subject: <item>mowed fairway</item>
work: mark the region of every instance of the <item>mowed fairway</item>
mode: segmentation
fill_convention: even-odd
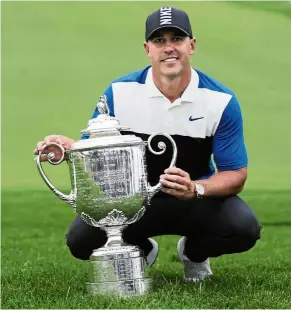
[[[2,2],[2,219],[1,308],[291,308],[291,189],[290,101],[291,43],[291,4],[285,3],[157,2]],[[146,297],[134,299],[118,299],[111,297],[91,297],[86,294],[87,268],[86,262],[78,261],[71,256],[65,244],[65,234],[74,216],[72,210],[51,193],[38,175],[32,153],[36,143],[47,134],[58,133],[78,139],[80,130],[84,128],[102,91],[115,77],[147,65],[148,61],[142,49],[145,17],[152,11],[162,5],[174,5],[184,9],[189,13],[199,46],[193,58],[193,66],[216,78],[235,91],[241,103],[245,124],[245,137],[249,155],[249,179],[245,190],[241,195],[254,209],[263,227],[262,238],[253,249],[246,253],[226,256],[211,260],[214,277],[200,284],[185,285],[181,282],[183,270],[176,253],[177,236],[156,237],[161,249],[158,259],[151,271],[155,284],[154,291]],[[46,164],[45,168],[54,184],[66,193],[70,190],[67,164],[55,167]]]

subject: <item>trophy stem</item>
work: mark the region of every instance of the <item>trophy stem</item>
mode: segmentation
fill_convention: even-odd
[[[104,246],[104,247],[117,246],[122,246],[127,244],[123,241],[122,234],[123,230],[129,225],[124,225],[120,226],[106,226],[101,228],[106,232],[108,240]]]

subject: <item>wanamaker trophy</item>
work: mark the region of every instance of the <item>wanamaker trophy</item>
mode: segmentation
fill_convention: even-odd
[[[145,154],[147,143],[150,152],[159,155],[165,152],[166,146],[164,142],[158,142],[159,151],[155,151],[151,146],[152,139],[159,135],[166,136],[171,142],[173,149],[173,155],[170,167],[175,166],[177,155],[177,150],[175,142],[168,134],[160,133],[151,135],[147,142],[134,135],[122,135],[120,131],[129,129],[121,126],[117,118],[111,116],[105,96],[101,96],[97,108],[100,114],[94,119],[90,120],[87,129],[80,131],[90,137],[75,142],[69,150],[64,150],[62,146],[55,144],[62,150],[62,158],[56,162],[54,153],[50,152],[47,156],[48,161],[55,166],[66,160],[69,167],[72,190],[68,196],[55,188],[46,175],[42,168],[41,159],[42,151],[49,146],[47,144],[36,158],[38,171],[49,188],[62,200],[72,206],[74,211],[79,214],[86,223],[92,226],[99,227],[106,232],[108,239],[104,246],[94,250],[90,257],[89,266],[89,273],[88,292],[93,295],[100,294],[115,294],[121,296],[136,296],[146,294],[151,288],[152,281],[149,277],[142,251],[138,246],[128,245],[122,240],[122,231],[129,225],[139,220],[143,215],[152,198],[161,188],[161,183],[151,187],[147,180],[147,174]]]

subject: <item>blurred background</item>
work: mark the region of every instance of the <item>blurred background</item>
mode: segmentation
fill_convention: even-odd
[[[290,139],[291,93],[290,89],[291,73],[291,37],[290,16],[291,4],[287,2],[219,2],[101,2],[2,2],[2,188],[27,188],[44,189],[45,185],[38,175],[32,153],[37,142],[50,134],[63,134],[78,140],[80,130],[84,129],[104,88],[115,78],[131,71],[139,69],[150,64],[143,50],[144,24],[148,14],[162,5],[171,5],[186,10],[190,17],[194,34],[197,38],[197,50],[192,59],[193,66],[220,81],[233,90],[240,101],[244,117],[245,137],[249,155],[249,179],[246,187],[257,189],[290,188],[291,166],[290,162],[291,152]],[[54,168],[48,164],[44,167],[57,186],[70,188],[66,164]]]

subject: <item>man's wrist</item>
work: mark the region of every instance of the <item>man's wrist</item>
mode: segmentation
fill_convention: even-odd
[[[195,198],[200,199],[204,197],[205,193],[205,187],[198,181],[193,181],[194,185],[194,192]]]

